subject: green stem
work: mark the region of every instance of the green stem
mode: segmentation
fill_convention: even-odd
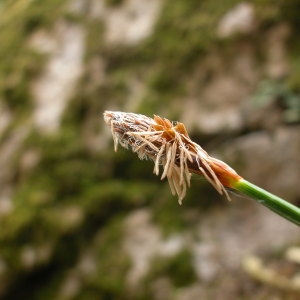
[[[297,225],[300,226],[300,208],[297,207],[279,197],[272,194],[272,193],[268,192],[261,188],[243,179],[242,179],[235,183],[234,188],[244,194],[249,196],[261,204],[267,207],[271,210]]]

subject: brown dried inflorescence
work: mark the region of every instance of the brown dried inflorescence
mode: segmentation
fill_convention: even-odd
[[[200,146],[191,140],[183,123],[177,122],[172,122],[167,119],[155,115],[153,119],[143,115],[132,113],[113,111],[106,111],[104,114],[104,120],[110,126],[114,140],[115,150],[116,152],[118,144],[137,153],[140,159],[151,159],[154,163],[154,174],[159,175],[161,165],[163,168],[161,179],[167,177],[172,193],[178,195],[180,204],[186,193],[186,189],[190,184],[191,173],[203,175],[214,187],[220,194],[225,194],[228,199],[230,199],[225,187],[232,187],[233,183],[241,179],[237,173],[225,163],[208,155]]]

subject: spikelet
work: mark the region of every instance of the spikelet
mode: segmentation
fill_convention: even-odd
[[[177,193],[180,205],[186,193],[186,189],[190,186],[191,173],[203,175],[213,186],[220,194],[224,194],[230,200],[226,187],[231,187],[231,183],[241,178],[236,172],[223,162],[214,158],[209,156],[205,150],[200,146],[191,140],[183,123],[177,122],[172,122],[167,119],[155,115],[153,119],[143,115],[139,114],[115,111],[104,111],[104,120],[110,126],[114,142],[114,149],[117,151],[118,144],[136,153],[140,159],[151,159],[154,163],[154,173],[159,176],[160,170],[160,166],[162,166],[162,172],[161,179],[167,178],[173,196]]]

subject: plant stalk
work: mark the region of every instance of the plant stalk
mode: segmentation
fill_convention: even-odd
[[[248,181],[242,179],[234,184],[234,188],[244,194],[249,196],[255,200],[259,203],[265,206],[274,212],[288,220],[299,226],[300,226],[300,208],[299,208],[279,197],[255,185]]]

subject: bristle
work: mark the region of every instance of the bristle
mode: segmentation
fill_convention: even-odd
[[[111,129],[116,151],[119,144],[125,148],[129,148],[138,155],[139,159],[151,159],[154,163],[154,174],[159,175],[159,166],[162,165],[162,172],[161,179],[167,177],[171,190],[172,194],[177,194],[180,203],[185,196],[187,187],[190,186],[191,173],[202,174],[214,187],[220,194],[224,194],[229,200],[229,196],[217,173],[215,173],[213,163],[215,159],[211,158],[200,146],[192,141],[189,136],[184,125],[180,122],[174,123],[165,118],[163,118],[155,115],[153,119],[143,115],[138,114],[114,111],[104,111],[104,120]]]

